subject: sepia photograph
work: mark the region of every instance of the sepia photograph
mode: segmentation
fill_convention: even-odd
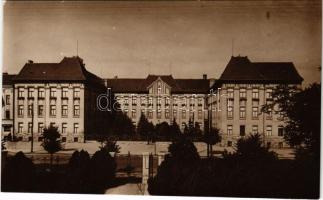
[[[122,1],[2,1],[2,57],[1,172],[1,193],[35,194],[68,194],[113,196],[120,195],[210,197],[297,199],[320,199],[321,141],[322,0],[238,0]]]

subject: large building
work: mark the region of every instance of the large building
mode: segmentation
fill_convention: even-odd
[[[275,111],[267,113],[261,112],[261,107],[273,101],[271,93],[278,85],[283,84],[300,88],[303,80],[291,62],[252,62],[246,57],[237,56],[231,58],[224,71],[219,79],[207,79],[206,74],[200,79],[176,79],[169,75],[149,75],[145,78],[140,79],[124,78],[115,78],[103,80],[86,70],[82,59],[78,57],[66,57],[59,63],[34,63],[30,60],[16,76],[3,73],[2,128],[3,135],[11,133],[20,139],[30,141],[33,134],[35,140],[41,140],[42,128],[52,125],[57,126],[62,136],[62,142],[83,142],[85,136],[104,132],[106,124],[105,120],[108,112],[100,111],[97,104],[97,97],[102,94],[106,94],[107,88],[111,88],[117,101],[121,105],[121,109],[128,115],[134,125],[138,124],[141,114],[145,114],[148,120],[155,124],[166,122],[170,124],[175,119],[182,129],[191,121],[198,124],[203,131],[207,125],[219,128],[222,135],[221,146],[232,146],[240,138],[252,133],[261,133],[264,144],[274,147],[282,147],[286,146],[283,139],[284,129],[284,123],[282,114]]]
[[[292,62],[252,62],[246,57],[236,56],[238,57],[232,57],[221,76],[213,86],[212,88],[215,95],[211,95],[209,99],[209,109],[212,109],[212,125],[220,129],[222,134],[222,145],[227,146],[232,146],[237,139],[251,133],[258,133],[262,135],[263,140],[266,145],[280,148],[286,145],[283,140],[284,126],[283,117],[282,113],[273,111],[266,113],[261,112],[261,107],[266,104],[270,104],[273,100],[272,95],[273,90],[280,84],[283,84],[300,88],[303,79],[298,73]]]
[[[3,81],[2,90],[2,137],[4,137],[10,135],[12,136],[13,131],[14,113],[14,109],[13,100],[14,96],[13,79],[16,76],[7,73],[3,73],[2,76]]]
[[[103,117],[96,107],[96,100],[98,95],[106,92],[103,80],[86,70],[85,65],[80,57],[65,57],[60,63],[34,63],[30,61],[26,63],[20,72],[14,79],[14,132],[17,137],[23,140],[32,140],[31,133],[36,141],[41,139],[43,128],[52,125],[57,126],[61,134],[63,142],[83,142],[86,135],[101,129]]]
[[[141,79],[129,79],[119,78],[107,79],[107,87],[110,87],[120,105],[122,110],[127,113],[132,120],[134,125],[136,126],[142,113],[145,114],[149,121],[157,124],[165,121],[171,124],[174,118],[182,129],[188,124],[189,120],[200,125],[201,130],[203,130],[205,117],[207,113],[206,101],[210,86],[210,81],[205,74],[202,79],[175,79],[170,75],[148,75],[147,78]]]

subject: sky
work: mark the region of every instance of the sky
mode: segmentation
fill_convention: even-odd
[[[322,33],[321,10],[321,0],[306,1],[220,1],[194,1],[164,2],[160,1],[146,2],[137,1],[125,2],[69,2],[65,1],[55,2],[8,2],[4,3],[3,52],[3,72],[18,73],[28,60],[36,62],[60,62],[64,56],[72,56],[79,55],[84,61],[88,70],[103,78],[111,78],[115,76],[122,78],[144,78],[149,74],[172,74],[174,78],[202,78],[202,74],[207,74],[209,78],[219,78],[231,56],[248,56],[251,61],[260,62],[293,62],[300,74],[304,79],[304,85],[320,81],[321,73],[318,69],[321,64],[321,37]]]

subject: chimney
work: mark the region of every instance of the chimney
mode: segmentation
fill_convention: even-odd
[[[207,78],[207,74],[203,74],[203,79],[206,80]]]
[[[31,64],[34,62],[32,60],[28,60],[28,63]]]

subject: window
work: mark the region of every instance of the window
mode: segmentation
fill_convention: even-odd
[[[157,110],[157,119],[160,119],[161,117],[161,110]]]
[[[272,99],[272,89],[267,89],[266,92],[266,96],[265,94],[266,98],[267,99]]]
[[[127,106],[129,103],[129,101],[127,97],[125,97],[124,102],[125,105]]]
[[[183,130],[186,126],[185,121],[184,123],[183,121],[181,125],[181,126]]]
[[[160,94],[161,92],[161,82],[159,80],[157,83],[157,93]]]
[[[50,127],[55,127],[55,122],[51,122],[50,125]]]
[[[240,136],[245,136],[245,125],[240,125]]]
[[[228,89],[227,92],[227,98],[232,99],[234,98],[234,90],[232,89]]]
[[[146,98],[145,97],[141,97],[140,102],[141,100],[141,105],[143,105],[144,106],[146,102]]]
[[[8,126],[4,125],[4,132],[8,132],[11,131],[11,126]]]
[[[246,107],[240,107],[240,115],[239,113],[240,119],[245,119],[246,117]]]
[[[174,97],[173,100],[173,105],[174,107],[177,106],[177,97]]]
[[[202,110],[198,110],[198,119],[202,119]]]
[[[176,120],[177,116],[177,110],[174,110],[173,113],[173,118],[175,118]]]
[[[23,122],[19,122],[18,125],[18,133],[22,133],[23,131]]]
[[[39,124],[38,122],[38,133],[43,133],[44,124],[40,122]]]
[[[5,117],[6,119],[10,119],[10,112],[11,111],[7,110],[5,112]]]
[[[74,137],[74,142],[78,142],[78,137]]]
[[[50,116],[56,116],[56,105],[50,105]]]
[[[7,99],[5,101],[6,105],[10,105],[10,95],[6,95],[5,99]]]
[[[153,98],[151,97],[149,97],[148,102],[149,106],[152,106],[153,104]]]
[[[28,105],[28,113],[27,111],[28,117],[31,117],[33,114],[33,105]]]
[[[66,137],[62,137],[62,142],[66,142]]]
[[[24,113],[23,114],[24,107],[23,109],[23,105],[19,105],[18,108],[18,116],[21,117],[22,117]]]
[[[271,146],[271,142],[267,142],[267,147],[270,148]]]
[[[62,123],[62,134],[66,134],[67,132],[67,123]]]
[[[38,137],[38,142],[42,142],[43,138],[44,137]]]
[[[232,135],[233,131],[233,126],[231,125],[227,125],[227,135]]]
[[[45,97],[45,92],[44,88],[38,88],[38,98],[39,98],[41,99]]]
[[[182,110],[182,118],[185,119],[186,119],[186,110]]]
[[[34,98],[33,93],[34,93],[34,89],[32,88],[28,88],[28,98]]]
[[[80,89],[79,88],[75,88],[73,92],[73,98],[80,98]]]
[[[68,106],[66,105],[62,105],[62,116],[65,117],[68,115]]]
[[[165,104],[167,107],[170,103],[170,101],[169,97],[165,97]]]
[[[132,118],[136,118],[136,111],[134,110],[132,110],[131,118],[132,116]]]
[[[202,106],[203,105],[202,102],[203,104],[203,99],[202,98],[198,98],[198,106]]]
[[[68,90],[68,88],[64,87],[62,89],[62,98],[67,98]]]
[[[157,97],[157,106],[161,106],[161,100],[163,100],[159,97]]]
[[[136,106],[137,104],[137,98],[134,96],[132,96],[132,105]]]
[[[186,105],[186,98],[184,97],[180,100],[182,100],[182,107],[185,107]]]
[[[43,116],[44,112],[44,106],[42,105],[38,105],[38,116]]]
[[[169,114],[169,110],[165,110],[165,118],[168,119],[170,118]]]
[[[231,147],[232,145],[232,141],[228,141],[227,144],[228,147]]]
[[[270,125],[269,124],[266,128],[266,136],[272,136],[272,126]]]
[[[228,99],[227,104],[227,117],[229,118],[233,118],[233,100],[232,99]]]
[[[148,118],[151,119],[153,118],[153,114],[152,110],[149,110],[148,113]]]
[[[272,109],[270,108],[268,108],[267,119],[272,119]]]
[[[73,132],[74,134],[78,133],[79,124],[78,123],[74,123]]]
[[[253,89],[252,92],[252,99],[259,99],[259,93],[258,89]]]
[[[252,134],[257,134],[258,132],[258,125],[253,125],[252,128]]]
[[[239,93],[239,97],[242,99],[245,99],[246,97],[246,89],[242,88],[244,89],[240,89]]]
[[[278,129],[278,136],[283,136],[284,134],[284,128],[281,126],[279,126]]]
[[[74,113],[73,111],[74,115],[75,116],[79,116],[80,114],[80,106],[78,105],[74,105]]]
[[[258,117],[258,107],[252,107],[252,117],[253,119],[257,119]]]
[[[24,88],[18,88],[18,98],[24,98]]]
[[[56,88],[50,88],[50,98],[56,98]]]

